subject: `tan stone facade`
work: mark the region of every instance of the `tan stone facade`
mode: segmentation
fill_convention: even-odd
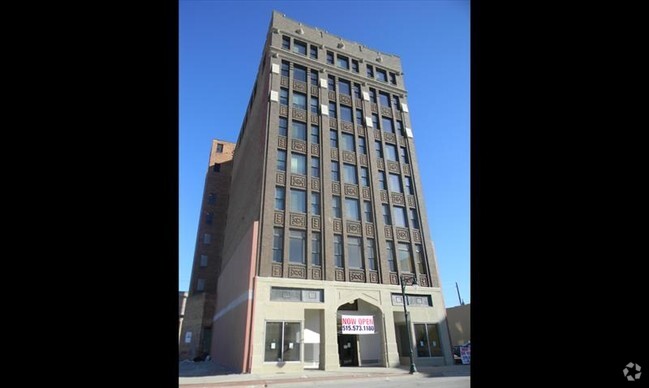
[[[452,346],[465,345],[471,340],[470,308],[470,304],[466,304],[449,308],[447,308],[447,318]]]

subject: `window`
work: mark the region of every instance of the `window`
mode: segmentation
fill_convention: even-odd
[[[340,218],[342,217],[341,212],[341,200],[340,196],[333,196],[332,205],[332,213],[334,218]]]
[[[212,205],[216,203],[216,194],[214,193],[210,193],[208,197],[208,204]]]
[[[334,76],[330,76],[332,75],[328,76],[328,89],[331,91],[336,91],[336,85]]]
[[[376,103],[376,93],[375,89],[371,88],[369,90],[370,101],[373,103]]]
[[[264,361],[280,362],[295,361],[300,361],[301,356],[300,349],[300,322],[283,322],[266,322],[265,343],[265,350]]]
[[[293,107],[296,108],[300,109],[305,110],[307,109],[306,102],[306,95],[301,93],[295,92],[293,94]]]
[[[291,211],[293,212],[306,213],[307,209],[306,208],[306,191],[294,189],[290,189],[291,197],[290,199],[291,203]]]
[[[439,337],[437,324],[414,324],[415,334],[417,349],[417,357],[437,357],[442,356],[441,346]]]
[[[273,229],[273,262],[281,263],[283,259],[283,228],[277,228],[277,227]]]
[[[377,79],[380,81],[387,82],[387,75],[385,70],[379,69],[378,68],[376,69]]]
[[[397,243],[398,247],[399,267],[401,272],[412,273],[412,254],[410,244],[406,243]]]
[[[352,59],[351,62],[352,71],[356,73],[360,72],[359,71],[359,65],[357,60]]]
[[[313,114],[317,115],[318,114],[319,104],[318,97],[311,96],[310,99],[310,110]]]
[[[279,287],[271,287],[270,298],[271,301],[292,302],[323,303],[324,301],[324,289],[299,288]]]
[[[321,237],[320,233],[316,232],[312,232],[312,242],[311,246],[312,250],[311,255],[311,264],[316,266],[320,266],[321,264]]]
[[[366,143],[366,141],[364,137],[361,137],[358,139],[358,143],[359,153],[363,154],[367,154]]]
[[[282,36],[282,48],[285,49],[290,49],[290,37],[286,36]]]
[[[362,126],[362,110],[358,109],[356,109],[356,123],[358,126]]]
[[[294,52],[302,55],[306,55],[307,48],[307,44],[305,42],[297,41],[299,40],[294,40],[294,45],[293,50]]]
[[[360,215],[359,202],[357,199],[351,198],[346,198],[345,200],[345,204],[346,210],[345,217],[348,219],[356,221],[360,221],[361,220]]]
[[[318,86],[318,81],[319,79],[317,70],[310,70],[310,76],[311,82],[313,86]]]
[[[346,133],[342,133],[342,149],[347,151],[354,152],[355,150],[354,140],[354,136],[352,134]]]
[[[275,210],[285,210],[285,188],[283,187],[276,187],[275,194]]]
[[[221,164],[217,163],[213,165],[213,171],[216,172],[220,172]]]
[[[343,266],[343,255],[342,236],[340,235],[334,235],[334,263],[336,267],[340,267],[341,269]]]
[[[380,103],[382,106],[388,107],[392,106],[390,104],[390,97],[388,93],[380,92],[379,93],[379,97]]]
[[[314,177],[319,177],[320,175],[320,167],[319,158],[315,157],[312,157],[311,160],[311,176]]]
[[[338,148],[338,134],[336,130],[330,130],[330,146],[333,148]]]
[[[387,190],[386,178],[385,173],[384,171],[379,171],[379,186],[381,190]]]
[[[341,105],[340,108],[341,116],[341,120],[348,122],[353,122],[352,113],[352,108],[348,107],[344,105]]]
[[[417,212],[416,209],[409,209],[410,217],[410,226],[415,229],[419,229],[419,225]]]
[[[200,260],[200,267],[206,267],[208,262],[208,256],[206,255],[201,255]]]
[[[336,111],[336,103],[334,102],[330,102],[329,105],[329,117],[335,119],[337,118]]]
[[[332,181],[340,181],[339,163],[335,161],[332,161],[331,170],[331,177]]]
[[[388,226],[392,225],[391,218],[390,209],[388,204],[382,204],[382,212],[383,216],[384,224]]]
[[[426,268],[425,261],[424,259],[422,245],[417,244],[416,246],[415,244],[415,261],[417,268],[418,272],[421,274],[425,274],[427,273]]]
[[[288,89],[282,88],[280,90],[280,104],[284,106],[288,106]]]
[[[305,264],[306,250],[306,232],[298,230],[290,230],[289,260],[289,262],[294,263]]]
[[[197,291],[204,291],[205,287],[205,280],[203,279],[197,279],[196,290]]]
[[[306,157],[307,156],[293,153],[291,155],[291,173],[297,174],[306,175]]]
[[[278,150],[277,165],[277,170],[280,171],[286,171],[286,151],[282,150]]]
[[[370,239],[367,240],[366,252],[368,264],[370,270],[377,270],[377,266],[375,252],[375,244],[374,240]]]
[[[379,123],[378,120],[378,115],[376,114],[372,114],[372,119],[373,127],[376,129],[380,129]]]
[[[401,110],[400,109],[399,97],[396,95],[392,95],[392,99],[393,105],[397,110]]]
[[[317,46],[313,45],[310,45],[310,58],[313,59],[317,59],[318,57],[318,51]]]
[[[282,136],[287,136],[288,128],[288,122],[287,118],[283,117],[279,117],[279,135]]]
[[[385,145],[386,151],[386,159],[393,161],[398,161],[397,156],[396,146],[392,144],[387,144]]]
[[[205,220],[206,224],[211,225],[212,225],[213,221],[213,213],[211,212],[207,212],[206,215]]]
[[[394,85],[396,85],[397,84],[396,79],[396,74],[392,72],[389,73],[390,78],[390,82]]]
[[[412,185],[412,181],[410,177],[406,176],[404,177],[405,181],[406,193],[411,194],[409,195],[414,195],[414,191]]]
[[[389,181],[390,187],[390,191],[399,193],[403,193],[403,192],[400,175],[391,173],[389,174],[390,178],[390,183]]]
[[[319,127],[316,125],[311,125],[310,142],[313,144],[319,144]]]
[[[367,65],[367,77],[372,78],[374,78],[374,75],[373,66],[369,65]]]
[[[396,226],[401,227],[408,227],[408,225],[406,215],[406,209],[403,207],[395,206],[393,207],[394,213],[394,221]]]
[[[298,65],[294,65],[293,72],[294,79],[299,81],[306,82],[306,78],[307,70],[305,67]]]
[[[306,141],[306,124],[301,122],[295,121],[292,122],[292,127],[291,136],[292,138],[301,140]]]
[[[377,157],[379,158],[383,158],[384,157],[383,154],[382,146],[380,141],[375,141],[375,149],[377,153]]]
[[[387,253],[387,259],[389,267],[389,271],[396,272],[396,264],[394,252],[394,246],[392,241],[387,241],[386,247]]]
[[[354,184],[358,184],[356,169],[355,165],[343,164],[344,179],[344,183]]]
[[[403,126],[402,121],[398,120],[396,122],[396,129],[400,135],[405,135],[403,128]]]
[[[207,245],[209,245],[211,242],[211,234],[207,233],[205,233],[203,237],[203,243]]]
[[[285,61],[282,61],[281,66],[281,75],[285,77],[289,77],[289,72],[290,66],[289,62]]]
[[[320,193],[318,192],[311,192],[311,214],[314,215],[320,215]]]
[[[367,187],[369,187],[369,183],[368,170],[366,167],[362,167],[360,168],[361,174],[360,173],[361,176],[360,181],[362,186]]]
[[[385,117],[382,116],[382,126],[383,130],[387,132],[394,133],[394,129],[392,119]]]
[[[348,264],[350,268],[355,268],[360,269],[364,268],[363,262],[362,249],[362,239],[359,237],[347,237],[348,260]]]
[[[346,80],[340,79],[339,80],[338,84],[339,88],[339,92],[340,94],[351,95],[351,89],[350,82]]]
[[[329,51],[327,51],[326,55],[326,59],[328,64],[334,64],[334,57],[333,52]]]
[[[365,222],[373,223],[373,211],[371,202],[367,201],[363,201],[364,214]]]
[[[218,153],[222,153],[223,151],[223,144],[217,144],[217,147],[216,152]]]
[[[354,83],[352,87],[353,96],[356,98],[361,99],[361,94],[360,85],[356,83]]]
[[[344,69],[349,70],[349,59],[346,57],[341,55],[337,55],[337,66]]]

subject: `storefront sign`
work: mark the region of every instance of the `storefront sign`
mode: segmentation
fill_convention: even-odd
[[[373,316],[347,315],[341,315],[342,334],[374,334],[375,330]]]

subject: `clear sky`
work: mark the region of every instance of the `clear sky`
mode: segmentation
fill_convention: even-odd
[[[188,289],[191,273],[201,202],[211,143],[214,138],[236,142],[255,79],[273,8],[290,18],[382,52],[398,55],[402,61],[407,97],[431,235],[436,251],[446,307],[459,305],[455,285],[457,281],[465,303],[470,303],[470,2],[461,0],[445,1],[229,1],[179,0],[179,288],[184,291]]]

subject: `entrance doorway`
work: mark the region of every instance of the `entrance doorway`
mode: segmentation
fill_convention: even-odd
[[[338,334],[338,349],[340,366],[359,366],[358,359],[358,346],[357,342],[358,340],[357,335],[351,334]]]

